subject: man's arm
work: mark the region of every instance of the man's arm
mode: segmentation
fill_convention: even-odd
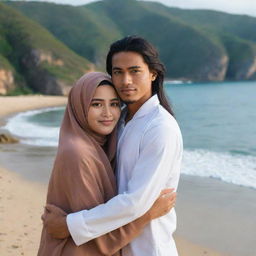
[[[128,185],[128,189],[126,193],[120,194],[111,199],[107,202],[89,210],[85,210],[67,215],[67,222],[69,230],[74,241],[78,245],[80,245],[129,223],[146,213],[160,194],[161,190],[166,186],[166,181],[172,176],[174,177],[172,187],[176,188],[178,182],[179,170],[176,166],[181,157],[182,145],[181,139],[172,127],[162,127],[161,132],[153,127],[145,135],[142,142],[142,146],[139,158],[132,173],[132,177]]]
[[[112,255],[114,254],[129,243],[135,238],[140,235],[144,228],[150,221],[154,219],[162,216],[169,212],[173,208],[175,204],[176,198],[176,192],[172,193],[174,189],[164,189],[159,197],[148,212],[141,217],[131,223],[119,228],[104,235],[94,239],[97,249],[101,255]],[[48,204],[45,208],[45,212],[42,217],[47,232],[51,234],[54,238],[61,239],[67,238],[69,235],[68,229],[66,223],[66,219],[67,213],[58,207]]]
[[[98,249],[101,254],[106,255],[113,255],[141,234],[145,226],[152,220],[161,216],[165,215],[174,206],[175,202],[176,195],[174,192],[173,194],[165,197],[159,197],[149,211],[139,218],[128,224],[106,234],[101,236],[94,239],[96,243]]]

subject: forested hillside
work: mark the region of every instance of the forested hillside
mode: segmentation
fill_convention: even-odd
[[[0,93],[5,94],[12,91],[16,91],[21,93],[32,92],[40,92],[46,94],[66,94],[75,80],[88,70],[93,68],[93,64],[78,55],[57,39],[43,27],[34,21],[24,16],[12,8],[0,3]]]
[[[49,48],[54,58],[62,58],[65,66],[52,65],[49,69],[44,61],[45,69],[49,72],[67,81],[72,81],[82,69],[86,70],[93,65],[98,69],[105,70],[105,59],[110,43],[127,35],[136,34],[144,37],[157,46],[161,58],[167,69],[167,78],[200,81],[244,80],[256,79],[256,18],[243,15],[233,15],[220,12],[203,10],[185,10],[168,7],[158,3],[132,0],[127,1],[119,0],[104,0],[81,6],[60,5],[51,3],[35,2],[9,1],[5,3],[25,15],[27,22],[38,28],[29,29],[29,33],[35,34],[33,43],[37,42],[36,48],[46,51],[43,47]],[[8,56],[10,40],[6,40],[6,35],[1,32],[0,64],[11,69],[15,70],[17,78],[25,77],[26,82],[30,80],[28,74],[23,75],[25,69],[13,64],[15,58]],[[51,38],[53,43],[47,43],[42,37]],[[57,43],[62,46],[55,47],[49,46]],[[75,67],[78,62],[80,63],[75,70],[67,65]],[[71,49],[83,58],[76,56]],[[13,33],[20,33],[18,28]],[[64,60],[68,55],[70,61]],[[20,13],[18,17],[25,19]],[[34,88],[31,81],[29,87]],[[67,50],[69,54],[63,53]]]

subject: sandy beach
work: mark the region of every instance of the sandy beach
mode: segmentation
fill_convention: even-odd
[[[67,97],[61,96],[49,96],[37,95],[29,96],[31,95],[27,96],[0,96],[0,118],[4,117],[5,116],[19,112],[40,108],[43,108],[55,106],[60,106],[66,104],[67,100]]]
[[[224,183],[217,180],[182,175],[178,195],[177,209],[178,221],[178,228],[175,236],[180,256],[222,256],[226,255],[239,256],[256,256],[256,242],[255,238],[256,220],[255,190]],[[22,255],[31,256],[36,255],[39,243],[41,224],[40,216],[43,210],[46,195],[47,185],[56,149],[30,146],[19,144],[8,145],[0,144],[0,182],[1,186],[0,193],[0,255]],[[0,97],[0,116],[3,123],[6,116],[21,111],[52,106],[65,105],[66,97],[44,96],[20,96],[18,97]]]
[[[36,255],[36,253],[40,236],[41,225],[40,218],[43,208],[46,192],[46,186],[39,183],[31,182],[25,180],[18,175],[4,169],[0,168],[0,182],[1,186],[0,195],[1,206],[0,211],[1,218],[0,223],[0,255],[11,255],[15,256],[20,255]]]
[[[37,252],[42,224],[41,223],[40,217],[43,211],[47,189],[47,181],[39,182],[38,177],[36,182],[32,174],[28,175],[32,180],[23,176],[22,172],[27,166],[20,163],[20,166],[14,169],[8,170],[2,167],[3,160],[0,160],[0,234],[0,255],[11,255],[15,256],[20,255],[33,256],[37,254]],[[67,101],[67,97],[57,96],[48,96],[35,95],[31,96],[0,97],[0,127],[4,122],[7,117],[16,113],[29,110],[48,107],[65,105]],[[20,154],[24,153],[24,149],[21,144],[9,145],[0,144],[0,156],[4,151],[10,157],[4,162],[13,162],[15,155],[12,153],[16,153],[20,150]],[[33,160],[32,158],[28,161],[33,167]]]

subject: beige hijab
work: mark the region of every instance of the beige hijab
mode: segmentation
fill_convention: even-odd
[[[70,92],[66,109],[60,131],[59,146],[48,188],[47,203],[53,204],[61,208],[66,212],[69,213],[92,208],[107,201],[116,195],[116,184],[115,177],[110,162],[114,162],[115,151],[116,147],[115,132],[107,138],[106,136],[100,136],[89,129],[87,119],[87,115],[90,103],[100,82],[104,80],[111,81],[109,76],[103,73],[97,72],[93,72],[85,75],[79,79]],[[63,240],[52,238],[46,231],[44,227],[42,231],[41,240],[38,256],[83,256],[120,255],[118,250],[124,246],[140,233],[141,229],[131,224],[129,224],[121,228],[105,235],[90,241],[78,247],[74,243],[71,237]],[[106,154],[103,148],[103,144],[106,150]]]

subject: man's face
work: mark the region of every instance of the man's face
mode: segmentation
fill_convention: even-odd
[[[112,80],[121,99],[127,104],[135,104],[139,106],[139,107],[152,96],[151,85],[152,87],[152,81],[154,81],[156,76],[151,70],[150,72],[148,65],[144,61],[143,57],[139,54],[135,52],[120,52],[113,55],[112,60]]]

